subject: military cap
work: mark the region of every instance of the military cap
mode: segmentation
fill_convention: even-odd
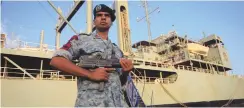
[[[96,5],[93,11],[94,17],[95,18],[96,17],[96,13],[99,12],[108,12],[110,14],[112,22],[116,19],[115,12],[115,10],[113,10],[109,7],[103,4],[98,4],[100,5]]]

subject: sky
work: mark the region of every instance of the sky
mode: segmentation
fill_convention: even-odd
[[[167,34],[169,31],[176,30],[179,36],[184,36],[186,33],[190,39],[197,40],[203,38],[203,32],[207,35],[215,34],[221,37],[229,54],[234,74],[244,74],[244,68],[243,64],[244,58],[243,54],[244,28],[244,1],[203,1],[199,2],[187,1],[148,1],[149,13],[158,7],[160,12],[156,11],[150,15],[151,29],[152,38],[154,39],[162,34]],[[54,46],[55,44],[55,38],[56,34],[55,29],[57,22],[58,15],[53,8],[49,5],[47,1],[1,1],[1,33],[6,33],[8,39],[7,43],[9,47],[15,47],[16,43],[11,41],[17,39],[29,42],[39,43],[41,30],[44,30],[44,43]],[[148,33],[146,20],[142,20],[138,23],[136,18],[141,18],[145,16],[144,10],[140,1],[128,1],[129,9],[129,14],[131,34],[131,38],[132,44],[141,40],[148,40]],[[75,15],[70,22],[74,29],[77,31],[86,32],[86,2]],[[62,10],[64,15],[67,16],[68,10],[72,6],[73,2],[71,1],[51,1],[57,7],[59,6]],[[60,45],[65,44],[69,38],[75,34],[68,25],[66,26],[61,34]],[[113,42],[117,44],[117,27],[116,20],[110,31],[109,37]],[[111,6],[113,1],[100,1],[93,1],[93,7],[98,4],[102,3]]]

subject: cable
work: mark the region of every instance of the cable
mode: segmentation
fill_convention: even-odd
[[[240,86],[241,79],[237,79],[239,80],[237,85],[236,86],[236,87],[228,102],[222,106],[220,107],[224,107],[229,105],[233,102],[234,98],[235,95],[238,89],[239,84]]]
[[[143,97],[145,86],[146,78],[144,76],[144,81],[143,82],[145,83],[143,83],[142,96]],[[135,68],[135,70],[137,70],[138,71],[140,75],[142,75],[140,71]]]
[[[37,0],[38,2],[38,4],[40,4],[42,8],[46,11],[51,18],[52,19],[54,19],[55,24],[56,22],[56,18],[52,16],[52,15],[45,7],[39,0]]]
[[[181,105],[185,107],[188,107],[186,105],[175,98],[163,85],[161,81],[160,84],[163,89],[170,97]]]
[[[172,95],[162,84],[162,82],[160,82],[160,85],[167,94],[174,100],[184,107],[188,107],[183,103],[181,102]],[[141,72],[135,68],[135,70],[137,70],[140,74]],[[143,88],[145,88],[145,80],[144,83]],[[143,89],[142,93],[142,95],[144,91]],[[149,95],[149,97],[150,97],[150,96]]]

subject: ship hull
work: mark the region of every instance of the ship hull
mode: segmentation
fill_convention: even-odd
[[[185,103],[183,104],[189,107],[220,107],[226,105],[226,107],[244,107],[244,99],[234,99],[229,105],[225,104],[229,102],[229,100],[220,100],[216,101],[202,102],[193,102]],[[176,104],[169,104],[155,105],[147,106],[150,107],[182,107],[182,105],[178,103]]]
[[[188,106],[186,105],[195,106],[222,106],[229,103],[238,104],[244,103],[243,101],[244,97],[244,80],[243,78],[239,78],[232,76],[227,76],[215,74],[210,74],[192,71],[182,70],[175,70],[178,76],[175,82],[173,83],[164,84],[156,83],[143,83],[134,81],[134,83],[136,87],[146,106]]]
[[[228,106],[239,104],[243,106],[244,92],[244,78],[239,78],[232,76],[227,76],[200,72],[183,70],[165,68],[158,68],[161,72],[170,71],[174,71],[177,75],[176,81],[172,83],[164,84],[156,83],[152,82],[140,83],[133,80],[137,90],[141,98],[146,106],[189,106],[222,106],[229,102]],[[51,79],[45,77],[41,80],[25,79],[21,77],[14,79],[10,77],[0,78],[1,84],[1,107],[43,107],[73,107],[75,102],[77,91],[77,86],[76,81]],[[22,61],[27,58],[30,59],[30,57],[26,56],[18,56],[18,58],[12,57],[15,55],[19,55],[19,52],[9,51],[2,49],[1,58],[4,59],[3,56],[8,57],[20,66],[26,68],[35,67],[30,64],[40,65],[41,57],[44,61],[42,62],[48,62],[49,57],[44,57],[38,55],[37,58],[32,58],[31,64],[23,62]],[[49,66],[43,65],[43,69],[49,69]],[[141,69],[148,66],[140,67]],[[4,64],[0,64],[3,68]],[[5,63],[3,60],[2,63]],[[37,62],[39,63],[32,63]]]
[[[208,74],[195,72],[181,71],[182,72],[177,72],[178,76],[176,82],[169,84],[164,84],[163,83],[161,87],[160,84],[145,84],[143,95],[142,92],[144,84],[134,82],[136,87],[146,106],[180,106],[184,105],[189,106],[222,106],[231,101],[227,106],[235,105],[233,106],[243,106],[244,94],[244,79],[228,76]],[[70,107],[74,106],[75,101],[77,92],[76,81],[61,81],[50,80],[12,79],[1,79],[1,95],[2,99],[1,103],[2,107],[15,107],[19,106],[24,107],[34,107],[38,106],[43,107]]]
[[[77,91],[76,82],[74,81],[66,81],[44,80],[40,80],[24,79],[26,80],[18,79],[1,79],[1,107],[74,107]]]

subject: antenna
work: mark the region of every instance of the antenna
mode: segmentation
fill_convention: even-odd
[[[173,31],[177,32],[176,31],[175,26],[173,23],[172,27]]]
[[[202,32],[205,39],[206,35],[205,32]]]
[[[148,13],[148,5],[147,7],[148,3],[146,0],[142,0],[141,2],[143,7],[145,10],[145,16],[139,19],[140,18],[137,18],[137,22],[139,22],[143,19],[146,18],[147,23],[148,31],[149,42],[151,42],[151,33],[150,24],[149,15],[156,11],[157,9],[159,14],[160,11],[158,6],[157,8],[156,8],[152,11]]]

